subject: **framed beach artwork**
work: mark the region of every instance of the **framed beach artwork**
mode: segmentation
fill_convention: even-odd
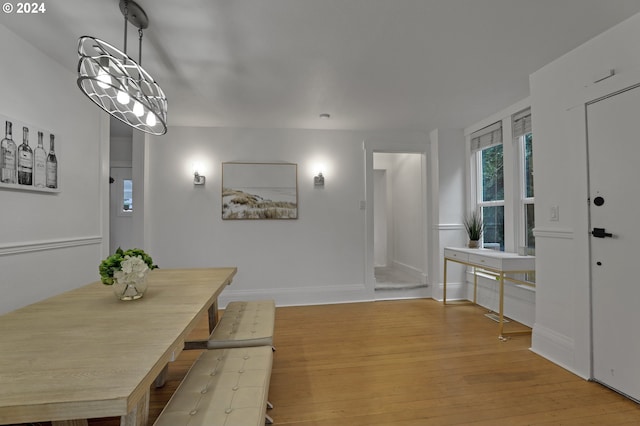
[[[222,220],[271,220],[298,219],[297,163],[260,163],[238,162],[223,162],[222,167]]]

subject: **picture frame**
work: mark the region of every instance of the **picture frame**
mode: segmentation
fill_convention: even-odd
[[[26,123],[0,113],[0,123],[3,129],[0,144],[0,189],[49,193],[55,193],[60,192],[59,177],[59,139],[56,139],[56,133],[32,124]]]
[[[290,220],[298,218],[297,163],[282,163],[222,162],[222,220]]]

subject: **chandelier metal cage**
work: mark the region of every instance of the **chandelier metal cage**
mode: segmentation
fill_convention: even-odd
[[[124,40],[124,53],[107,42],[90,36],[80,37],[78,44],[79,59],[77,84],[84,94],[96,104],[112,116],[134,128],[153,135],[164,135],[167,131],[167,99],[162,89],[141,65],[142,39],[142,30],[148,26],[148,19],[143,9],[132,0],[121,0],[120,9],[125,19]],[[127,43],[127,27],[129,21],[138,28],[139,38],[139,58],[138,63],[126,54]]]

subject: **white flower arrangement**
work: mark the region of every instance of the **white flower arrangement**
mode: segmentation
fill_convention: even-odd
[[[130,284],[137,284],[143,281],[146,277],[149,268],[141,256],[135,256],[125,255],[120,265],[121,270],[115,271],[113,277],[116,280],[121,283]]]
[[[115,253],[105,259],[100,263],[99,268],[100,277],[103,284],[108,285],[112,285],[116,280],[121,283],[129,283],[133,284],[140,283],[145,277],[148,271],[157,268],[150,256],[141,249],[134,248],[125,251],[118,247]]]

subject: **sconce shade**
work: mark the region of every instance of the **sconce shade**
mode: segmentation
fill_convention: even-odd
[[[197,172],[195,172],[194,175],[194,184],[197,185],[204,185],[206,180],[206,177],[203,175],[201,175]]]

